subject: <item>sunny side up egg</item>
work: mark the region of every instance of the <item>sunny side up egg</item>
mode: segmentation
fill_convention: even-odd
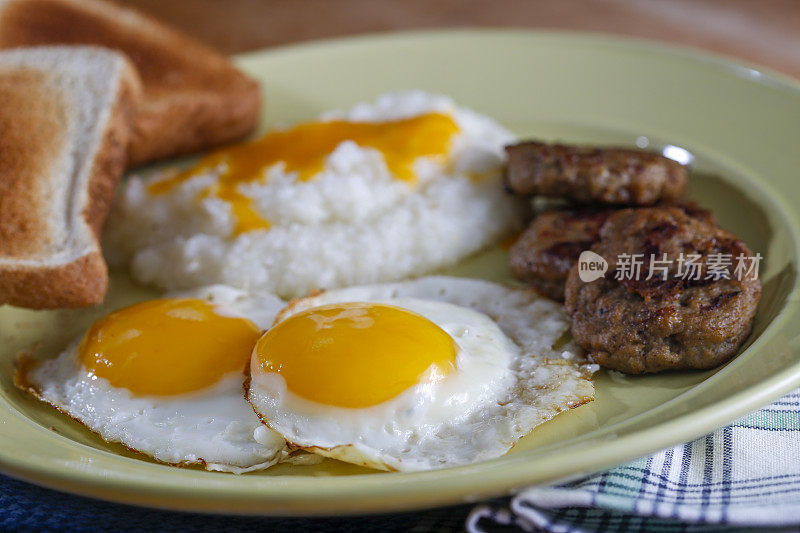
[[[594,390],[590,378],[594,369],[574,344],[557,345],[570,324],[561,306],[525,290],[519,290],[484,281],[445,277],[427,277],[412,281],[332,290],[294,301],[279,314],[274,326],[259,339],[251,359],[251,382],[246,397],[265,422],[294,446],[348,462],[386,470],[413,471],[459,465],[501,456],[536,426],[565,410],[593,400]]]
[[[255,343],[264,329],[269,327],[285,302],[268,293],[249,293],[223,286],[212,286],[126,307],[98,320],[80,339],[76,339],[60,356],[29,368],[18,367],[17,382],[35,396],[83,424],[109,442],[117,442],[162,462],[181,465],[198,464],[208,469],[238,473],[263,469],[281,461],[293,461],[282,437],[261,424],[251,407],[243,399],[244,370]]]

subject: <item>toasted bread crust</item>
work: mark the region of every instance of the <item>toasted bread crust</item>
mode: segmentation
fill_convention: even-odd
[[[126,59],[119,89],[119,93],[111,112],[111,116],[98,151],[98,157],[94,158],[89,187],[89,201],[83,212],[83,216],[87,223],[93,230],[98,240],[98,248],[103,225],[110,209],[116,188],[128,162],[129,148],[133,126],[142,96],[141,82],[133,66]],[[102,301],[102,295],[97,302]]]
[[[138,112],[130,147],[129,162],[134,165],[166,157],[186,154],[240,138],[253,130],[259,118],[260,92],[258,85],[233,66],[227,58],[185,35],[140,12],[101,0],[5,0],[0,0],[0,48],[60,44],[88,44],[112,48],[127,55],[138,71],[144,86],[144,98]]]
[[[138,111],[130,151],[130,164],[134,166],[155,160],[188,154],[242,138],[252,132],[258,123],[261,100],[260,87],[245,77],[242,84],[223,98],[219,95],[199,92],[155,100],[147,97]]]
[[[36,309],[84,307],[102,302],[108,286],[108,275],[105,262],[100,252],[95,251],[81,257],[72,262],[52,267],[30,267],[14,269],[6,268],[0,270],[0,304],[5,303],[18,306]]]
[[[53,89],[48,82],[51,78],[49,74],[36,69],[0,69],[0,155],[0,164],[3,174],[0,184],[0,239],[3,254],[18,257],[35,257],[48,233],[47,213],[42,200],[49,192],[41,181],[35,178],[50,173],[59,162],[51,155],[61,153],[67,142],[65,129],[68,107],[61,92]],[[28,113],[20,114],[19,109],[28,109]]]
[[[26,163],[29,158],[36,158],[35,149],[51,148],[46,137],[38,136],[29,140],[32,147],[18,165],[8,166],[13,160],[3,159],[4,175],[0,177],[0,191],[4,183],[17,182],[10,195],[3,195],[3,203],[13,206],[18,213],[27,210],[30,214],[23,222],[29,221],[35,231],[15,231],[19,226],[20,218],[6,224],[7,232],[0,232],[3,257],[33,260],[0,266],[0,303],[38,309],[88,306],[102,302],[108,286],[107,268],[101,253],[99,241],[101,229],[113,198],[114,190],[125,168],[133,115],[141,95],[141,85],[135,70],[123,56],[117,56],[122,58],[122,69],[116,95],[98,147],[91,162],[90,178],[88,184],[88,200],[81,215],[93,232],[95,240],[94,248],[67,263],[48,264],[46,254],[42,249],[42,243],[53,238],[46,227],[34,227],[34,222],[44,220],[47,214],[39,212],[47,208],[46,193],[36,188],[38,172],[46,170]],[[21,254],[21,242],[40,247]],[[25,183],[32,187],[33,194],[22,194]],[[26,118],[35,113],[19,114]],[[38,258],[44,259],[38,265],[34,259]],[[65,109],[67,102],[60,102]]]

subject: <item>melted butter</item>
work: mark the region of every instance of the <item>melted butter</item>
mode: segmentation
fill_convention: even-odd
[[[269,228],[270,224],[255,209],[253,200],[239,192],[239,185],[263,181],[265,169],[282,162],[286,172],[297,172],[299,181],[307,181],[323,170],[326,157],[341,143],[350,140],[361,147],[376,149],[381,153],[390,172],[398,179],[412,183],[417,179],[412,164],[420,157],[446,158],[452,137],[459,129],[450,116],[439,113],[429,113],[404,119],[379,122],[356,122],[344,120],[318,121],[301,124],[290,129],[274,131],[257,140],[229,147],[210,154],[193,167],[149,186],[148,191],[153,194],[166,193],[176,186],[198,175],[217,169],[220,173],[217,182],[202,191],[199,198],[213,197],[223,200],[231,206],[237,222],[234,234]]]

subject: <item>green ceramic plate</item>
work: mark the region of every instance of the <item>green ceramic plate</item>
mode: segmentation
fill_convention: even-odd
[[[586,474],[698,436],[772,400],[800,384],[798,289],[798,209],[800,198],[800,83],[780,76],[705,55],[638,42],[597,36],[507,31],[454,31],[380,36],[316,43],[245,55],[239,63],[263,84],[267,110],[263,125],[307,119],[326,109],[347,106],[387,91],[418,88],[452,95],[457,101],[490,115],[523,136],[579,142],[684,148],[694,155],[691,196],[713,209],[719,220],[765,257],[761,271],[764,293],[753,334],[741,356],[719,370],[633,377],[601,372],[597,379],[597,400],[544,424],[505,457],[470,466],[413,474],[377,473],[331,461],[312,467],[281,466],[260,474],[239,476],[163,466],[108,444],[12,387],[12,361],[16,353],[38,342],[37,357],[50,357],[94,317],[128,302],[155,295],[132,285],[124,275],[115,275],[107,305],[90,311],[38,312],[0,307],[0,470],[56,489],[134,504],[188,510],[261,514],[324,514],[391,511],[470,501],[506,493],[530,484],[548,482]],[[461,264],[455,274],[506,279],[504,252],[495,250]]]

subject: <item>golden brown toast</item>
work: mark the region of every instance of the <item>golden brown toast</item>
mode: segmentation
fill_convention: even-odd
[[[186,154],[240,138],[253,130],[259,118],[260,92],[258,85],[233,66],[227,58],[183,34],[140,12],[102,0],[0,0],[0,49],[13,47],[60,44],[87,44],[111,48],[126,54],[138,70],[144,89],[143,101],[138,109],[130,150],[130,165],[136,165],[162,158]]]
[[[0,51],[0,216],[0,303],[36,308],[77,307],[102,302],[108,283],[106,266],[100,250],[99,235],[119,179],[125,167],[133,117],[141,92],[141,85],[134,68],[124,56],[104,48],[59,46]]]

